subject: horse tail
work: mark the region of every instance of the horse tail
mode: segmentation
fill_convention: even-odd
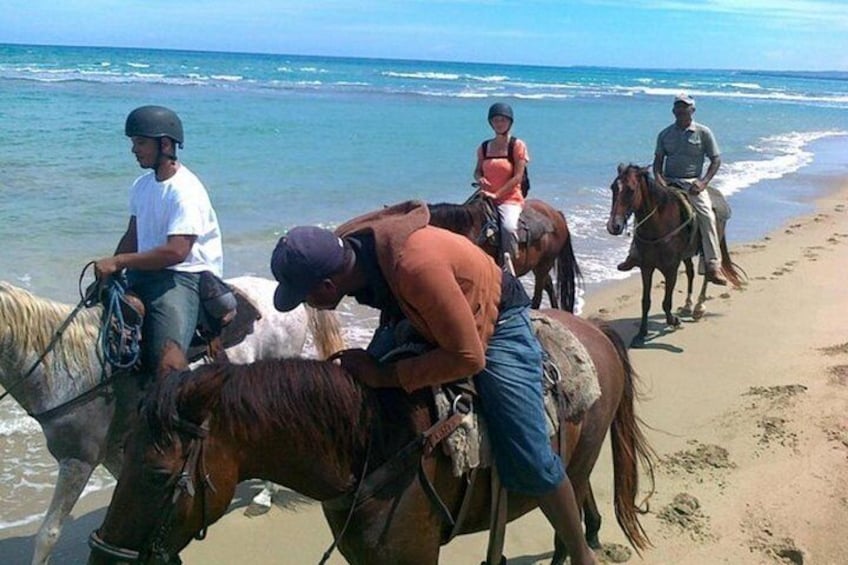
[[[721,265],[723,274],[732,285],[737,288],[741,287],[743,283],[743,279],[747,281],[747,275],[743,269],[734,263],[732,262],[724,235],[721,236],[720,243]]]
[[[613,344],[623,365],[625,378],[622,396],[611,425],[611,441],[614,471],[614,508],[617,521],[625,535],[638,554],[652,544],[638,519],[638,514],[646,512],[639,507],[646,506],[655,489],[654,462],[656,456],[640,427],[641,419],[635,414],[634,401],[637,395],[635,382],[638,377],[631,364],[626,346],[618,333],[609,325],[599,324],[601,330]],[[639,490],[639,461],[643,469],[647,470],[651,483],[650,492],[638,506],[635,501]]]
[[[345,348],[344,340],[341,334],[339,322],[335,313],[327,310],[318,310],[305,305],[308,321],[309,328],[312,334],[320,359],[326,359],[332,354]]]
[[[564,243],[560,250],[556,260],[557,266],[557,280],[561,309],[574,313],[574,309],[576,302],[576,291],[582,274],[577,263],[572,244],[572,239],[565,216],[560,210],[559,212],[565,226],[566,238]]]

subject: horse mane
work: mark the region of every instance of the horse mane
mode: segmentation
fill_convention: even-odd
[[[20,365],[32,362],[46,350],[59,326],[67,319],[73,308],[69,305],[38,297],[27,291],[4,281],[0,282],[0,367],[17,366],[21,370],[28,369]],[[79,311],[74,319],[63,332],[62,338],[41,365],[44,372],[47,388],[52,390],[57,371],[62,370],[77,377],[93,372],[92,355],[95,350],[100,324],[100,309]]]
[[[170,375],[161,379],[143,401],[143,409],[150,429],[156,441],[170,441],[182,418],[199,425],[209,414],[214,415],[215,426],[223,426],[236,441],[257,441],[267,433],[284,429],[297,431],[291,437],[304,444],[314,445],[330,443],[333,450],[355,441],[351,423],[356,421],[358,429],[368,430],[374,413],[373,406],[363,389],[340,367],[331,362],[293,358],[264,360],[244,365],[217,363]]]
[[[474,218],[468,206],[459,204],[449,203],[436,203],[427,205],[430,213],[430,224],[434,226],[441,227],[446,229],[463,231],[474,226]]]
[[[642,167],[636,164],[630,163],[627,168],[629,169],[634,168],[640,171],[640,175],[643,176],[648,188],[648,191],[654,199],[657,206],[665,206],[671,202],[676,204],[676,197],[673,190],[677,190],[671,187],[664,187],[656,183],[656,182],[648,167]]]

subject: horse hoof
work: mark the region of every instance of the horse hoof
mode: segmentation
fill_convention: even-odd
[[[270,511],[270,505],[267,506],[262,504],[251,502],[244,511],[244,515],[251,518],[265,514]]]
[[[698,320],[702,318],[706,312],[706,309],[702,307],[696,307],[692,314],[692,316],[694,320]]]
[[[640,348],[645,344],[644,340],[645,336],[636,336],[631,340],[630,347],[633,348]]]

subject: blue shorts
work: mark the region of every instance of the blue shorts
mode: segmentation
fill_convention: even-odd
[[[476,376],[475,383],[500,478],[506,490],[531,496],[541,496],[557,488],[565,477],[562,461],[551,447],[543,404],[541,349],[532,329],[527,306],[518,306],[500,313],[495,331],[489,342],[486,353],[486,368]]]
[[[494,334],[489,341],[486,353],[486,368],[474,378],[480,401],[478,405],[485,419],[490,442],[501,481],[507,490],[531,496],[541,496],[558,487],[566,476],[561,460],[551,447],[543,403],[542,378],[542,351],[532,329],[528,306],[520,305],[504,310],[499,316]],[[367,351],[379,359],[396,347],[394,326],[381,326],[375,333]]]

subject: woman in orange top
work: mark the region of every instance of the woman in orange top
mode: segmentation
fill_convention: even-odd
[[[517,234],[519,217],[524,205],[524,197],[521,190],[521,184],[526,166],[529,160],[526,144],[521,139],[515,139],[511,160],[509,155],[510,133],[513,122],[513,112],[511,107],[504,103],[495,103],[488,110],[488,122],[496,135],[494,139],[488,140],[478,147],[474,177],[483,195],[493,199],[500,217],[501,250],[510,255],[512,262],[518,258],[518,239]]]

